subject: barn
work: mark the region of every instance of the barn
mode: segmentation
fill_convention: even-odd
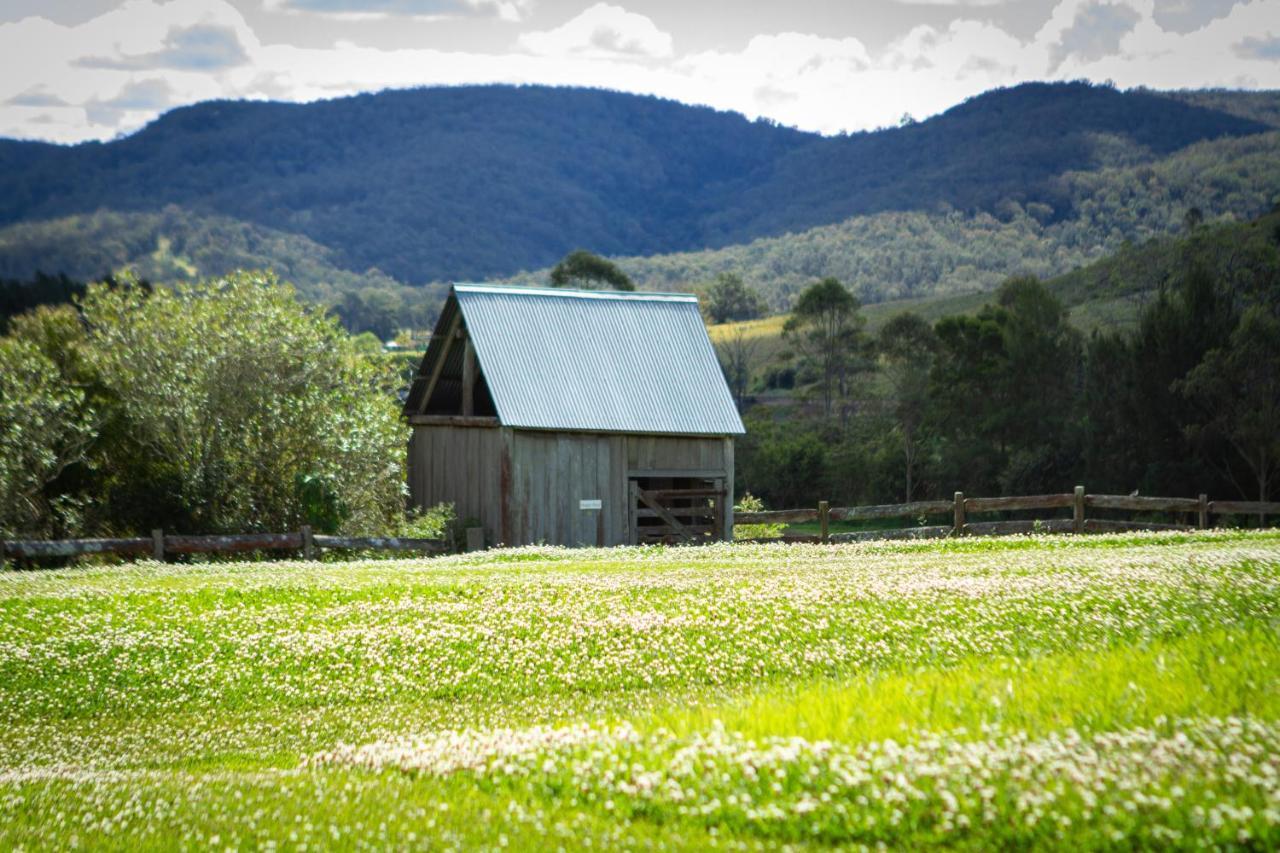
[[[696,297],[692,295],[533,288],[483,284],[457,284],[450,292],[403,409],[412,430],[408,455],[408,476],[412,505],[424,508],[451,501],[461,522],[484,529],[487,544],[619,545],[659,542],[698,542],[732,538],[734,437],[745,432],[701,318]]]

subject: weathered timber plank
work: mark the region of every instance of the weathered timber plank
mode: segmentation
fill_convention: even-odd
[[[409,425],[422,426],[441,426],[475,428],[495,428],[500,426],[498,418],[487,416],[435,415],[416,414],[408,416]]]
[[[664,500],[686,498],[712,498],[719,497],[723,494],[723,490],[715,488],[696,488],[692,489],[666,489],[648,490],[647,494],[659,500]]]
[[[818,517],[818,510],[814,509],[798,509],[735,513],[735,524],[760,524],[793,523],[815,521]]]
[[[317,535],[312,536],[316,547],[361,550],[413,551],[443,553],[448,549],[444,540],[400,537],[361,537]]]
[[[1186,525],[1168,524],[1098,519],[1085,519],[1085,531],[1098,533],[1105,532],[1140,531],[1187,530],[1194,530],[1194,526]]]
[[[687,540],[692,540],[692,534],[664,507],[647,492],[638,488],[636,493],[641,502],[656,512],[661,519],[667,524],[671,531]]]
[[[946,538],[952,534],[953,529],[952,525],[940,525],[897,529],[861,531],[833,534],[829,537],[832,543],[886,540],[900,540],[933,539]],[[947,502],[949,509],[951,502]]]
[[[101,553],[128,554],[148,554],[152,549],[152,540],[149,536],[136,538],[97,538],[58,540],[4,540],[3,545],[3,553],[8,556],[26,558],[65,557]]]
[[[1280,514],[1280,502],[1234,501],[1226,501],[1216,500],[1208,503],[1208,513],[1221,515],[1232,514],[1255,515],[1253,514],[1275,515]]]
[[[1074,498],[1073,494],[1048,494],[1044,495],[1000,497],[982,497],[965,499],[965,509],[967,513],[1013,510],[1023,510],[1065,508],[1073,506]]]
[[[856,507],[834,507],[829,510],[829,517],[833,520],[846,521],[891,518],[914,518],[924,515],[938,515],[951,514],[953,510],[953,501],[926,501],[898,504],[860,506]]]
[[[1102,509],[1137,511],[1164,512],[1199,512],[1200,506],[1198,498],[1181,498],[1111,495],[1085,495],[1086,506]]]
[[[164,548],[166,553],[231,553],[258,550],[302,549],[302,537],[300,533],[264,533],[258,534],[224,535],[164,535]]]
[[[986,522],[972,522],[964,524],[964,533],[968,535],[988,535],[992,536],[1043,533],[1056,533],[1071,532],[1074,528],[1074,522],[1070,519],[1053,519],[1039,521],[1029,520]]]
[[[713,506],[705,505],[696,507],[668,507],[666,511],[677,517],[716,518],[719,510]],[[637,517],[644,518],[662,517],[658,512],[647,509],[637,509]]]

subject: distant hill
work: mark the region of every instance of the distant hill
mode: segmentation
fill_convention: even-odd
[[[884,213],[1015,221],[1019,210],[1041,229],[1080,220],[1086,214],[1074,175],[1155,164],[1197,142],[1250,139],[1268,130],[1277,110],[1274,92],[1233,101],[1233,93],[1167,94],[1076,84],[1029,84],[978,96],[930,120],[899,128],[828,138],[716,111],[653,98],[594,90],[491,86],[394,91],[308,104],[212,102],[174,110],[127,139],[69,147],[0,140],[0,225],[98,213],[159,214],[172,205],[195,217],[239,222],[277,234],[300,235],[324,250],[326,264],[360,275],[373,268],[405,284],[504,276],[549,265],[573,247],[630,256],[719,248]],[[40,257],[40,268],[57,273],[57,252]]]
[[[374,331],[387,339],[399,328],[432,326],[445,294],[444,286],[409,287],[374,269],[356,273],[336,265],[333,251],[301,236],[215,215],[200,216],[172,206],[155,213],[105,211],[9,225],[0,229],[0,280],[26,280],[38,273],[60,273],[83,283],[125,270],[151,282],[179,283],[242,269],[271,269],[281,278],[295,285],[303,298],[332,306],[350,329]]]
[[[1135,325],[1142,307],[1179,274],[1195,263],[1202,265],[1220,280],[1228,281],[1237,292],[1265,295],[1262,300],[1280,304],[1280,205],[1275,211],[1251,221],[1201,226],[1188,234],[1153,238],[1140,245],[1129,245],[1089,265],[1046,280],[1046,286],[1069,310],[1071,322],[1083,331],[1112,330]],[[864,306],[868,329],[873,332],[894,316],[910,310],[933,322],[947,315],[975,313],[991,300],[991,293],[978,292],[886,301]],[[761,370],[786,349],[780,338],[785,316],[779,315],[759,320],[711,326],[712,341],[727,340],[739,332],[756,343],[755,353]]]
[[[888,212],[854,217],[842,222],[720,249],[616,260],[641,287],[651,289],[683,289],[711,281],[720,272],[736,272],[764,295],[775,311],[786,311],[798,290],[819,278],[832,275],[845,283],[866,303],[991,291],[1012,274],[1027,273],[1048,279],[1104,257],[1122,247],[1182,232],[1188,212],[1198,208],[1208,223],[1251,220],[1280,199],[1280,131],[1199,143],[1149,163],[1066,173],[1055,180],[1054,188],[1072,214],[1058,219],[1033,202],[1023,205],[1006,199],[995,212],[927,211]],[[532,283],[546,280],[545,269],[512,277],[514,281]]]

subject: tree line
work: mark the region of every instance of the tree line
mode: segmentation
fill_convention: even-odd
[[[1211,254],[1209,241],[1183,242],[1178,263],[1140,311],[1135,328],[1096,331],[1087,337],[1071,324],[1064,304],[1046,284],[1033,276],[1011,277],[978,312],[928,321],[913,312],[896,315],[874,334],[867,333],[859,302],[844,284],[830,277],[803,290],[782,333],[797,386],[790,404],[757,405],[744,413],[748,432],[738,447],[738,489],[757,495],[774,507],[808,506],[822,497],[850,505],[946,498],[957,488],[971,494],[1028,494],[1065,491],[1078,482],[1098,491],[1167,495],[1212,494],[1266,500],[1276,495],[1280,465],[1280,231],[1277,225],[1264,251]],[[732,338],[718,347],[730,385],[741,391],[743,371]]]

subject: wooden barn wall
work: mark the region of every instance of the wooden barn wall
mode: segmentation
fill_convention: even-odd
[[[657,471],[695,471],[720,472],[726,470],[725,438],[650,436],[634,435],[627,437],[627,467],[630,472]]]
[[[733,444],[731,439],[526,431],[498,428],[417,425],[413,428],[409,449],[409,486],[412,505],[426,509],[442,502],[454,502],[459,519],[480,519],[489,544],[619,545],[629,542],[628,476],[647,473],[722,475],[732,503]],[[602,500],[601,510],[581,510],[581,500]]]
[[[626,436],[621,435],[520,431],[512,432],[510,477],[509,534],[513,544],[612,545],[625,544],[629,533],[628,527],[626,467]],[[601,500],[601,510],[584,510],[579,507],[582,500]]]
[[[497,427],[414,426],[410,441],[408,474],[411,502],[416,507],[429,508],[443,502],[453,502],[460,520],[479,518],[486,531],[486,539],[491,545],[499,541],[502,526],[501,463],[503,449],[502,430]]]

